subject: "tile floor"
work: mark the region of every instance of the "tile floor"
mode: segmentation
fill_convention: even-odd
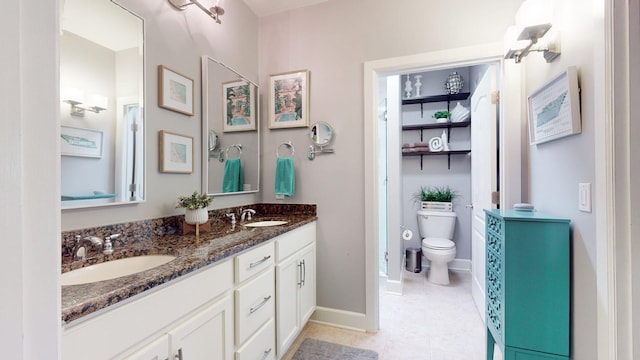
[[[379,360],[482,360],[485,356],[485,329],[471,297],[471,273],[461,271],[450,271],[451,284],[447,286],[433,285],[426,280],[425,271],[417,274],[404,271],[404,290],[402,296],[387,294],[385,290],[385,282],[381,279],[380,290],[380,331],[374,334],[342,329],[309,322],[283,359],[290,360],[301,342],[308,337],[361,348],[373,349],[379,353]],[[495,358],[501,358],[499,353]]]

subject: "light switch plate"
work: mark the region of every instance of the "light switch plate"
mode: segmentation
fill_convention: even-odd
[[[579,202],[578,207],[580,211],[587,212],[592,212],[591,199],[591,183],[579,183]]]

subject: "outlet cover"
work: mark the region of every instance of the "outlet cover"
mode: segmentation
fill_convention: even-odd
[[[284,195],[282,194],[276,194],[275,197],[275,199],[279,200],[283,200],[284,199]]]
[[[588,212],[590,213],[592,211],[591,200],[591,183],[579,183],[579,203],[578,205],[579,211]]]

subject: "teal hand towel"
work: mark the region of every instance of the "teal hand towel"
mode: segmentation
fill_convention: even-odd
[[[237,192],[243,190],[243,175],[241,161],[239,157],[234,159],[228,159],[225,163],[223,179],[222,188],[222,192]]]
[[[275,176],[275,194],[278,195],[293,196],[295,192],[295,174],[293,162],[293,157],[283,158],[278,157],[277,160]]]

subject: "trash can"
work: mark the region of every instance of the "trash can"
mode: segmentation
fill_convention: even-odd
[[[422,256],[422,252],[420,248],[406,248],[406,270],[416,273],[420,273],[422,269],[421,262]]]

